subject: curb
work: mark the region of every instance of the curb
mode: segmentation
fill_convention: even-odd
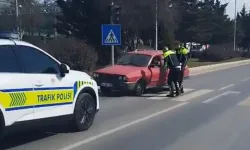
[[[220,70],[226,69],[239,66],[244,65],[250,64],[250,59],[246,59],[248,60],[241,60],[232,62],[228,62],[217,64],[208,65],[196,67],[190,68],[189,67],[190,71],[190,75],[195,75],[211,72],[215,71]]]

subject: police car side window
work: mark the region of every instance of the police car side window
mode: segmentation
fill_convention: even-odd
[[[58,63],[48,56],[42,52],[34,48],[25,46],[17,46],[15,49],[15,54],[16,54],[25,70],[26,73],[30,73],[55,74],[59,73],[59,70]]]
[[[0,48],[0,72],[7,72],[16,73],[21,72],[21,69],[13,52],[12,46],[6,45],[1,45]]]

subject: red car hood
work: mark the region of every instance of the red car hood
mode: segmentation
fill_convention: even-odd
[[[126,75],[133,72],[138,71],[145,68],[145,67],[128,66],[120,65],[115,65],[113,66],[106,67],[102,69],[100,69],[95,71],[95,73],[111,74],[122,75]]]

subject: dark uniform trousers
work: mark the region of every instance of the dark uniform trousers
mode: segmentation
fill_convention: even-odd
[[[183,88],[183,84],[184,74],[185,68],[187,63],[188,57],[187,55],[188,51],[186,48],[180,48],[177,53],[177,57],[180,62],[182,63],[181,66],[181,71],[179,75],[179,82],[178,80],[180,87],[180,89],[182,93],[184,92]]]
[[[170,88],[173,88],[173,85],[172,85],[174,82],[175,89],[178,94],[179,86],[179,78],[180,80],[181,69],[179,68],[170,68],[170,70],[168,76],[168,85],[170,85]],[[173,92],[173,89],[172,90]]]
[[[183,65],[182,64],[179,76],[179,82],[180,88],[184,88],[183,87],[183,83],[182,85],[184,77],[185,66]],[[182,89],[182,90],[183,90],[184,89]]]
[[[179,62],[176,56],[176,53],[172,51],[168,51],[164,53],[164,56],[165,62],[167,65],[169,69],[168,78],[168,83],[170,90],[170,95],[173,95],[174,93],[174,89],[173,87],[175,86],[176,94],[179,94],[179,84],[178,82],[180,78],[181,67]],[[174,83],[174,86],[173,85]]]

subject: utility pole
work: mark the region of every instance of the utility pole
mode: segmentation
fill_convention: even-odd
[[[157,52],[158,48],[158,0],[156,0],[156,13],[155,17],[156,15],[155,22],[155,49]]]
[[[235,17],[234,22],[234,51],[236,51],[236,38],[237,24],[237,0],[235,0],[235,15],[234,19]]]

